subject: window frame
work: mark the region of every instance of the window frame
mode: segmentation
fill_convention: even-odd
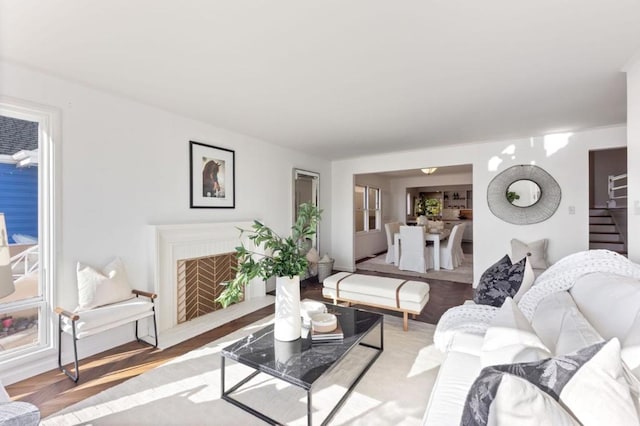
[[[356,230],[356,216],[354,215],[354,228],[355,234],[362,234],[374,232],[381,232],[381,223],[382,197],[380,188],[368,185],[355,184],[354,189],[354,214],[359,212],[362,216],[364,230]],[[363,208],[356,207],[355,199],[358,188],[362,188],[364,192],[364,204]],[[374,208],[371,207],[370,192],[371,190],[375,191]],[[373,216],[375,216],[375,227],[371,229],[370,224],[371,212],[373,212]]]
[[[26,309],[38,308],[38,343],[9,351],[0,354],[0,371],[9,383],[11,374],[20,375],[19,370],[31,368],[30,364],[55,353],[56,342],[54,335],[56,328],[54,323],[53,308],[57,270],[56,266],[57,240],[57,221],[59,206],[57,201],[60,167],[58,166],[60,134],[60,113],[58,109],[0,95],[0,115],[38,123],[38,147],[39,151],[38,180],[39,276],[39,296],[31,298],[19,300],[0,305],[0,314]]]

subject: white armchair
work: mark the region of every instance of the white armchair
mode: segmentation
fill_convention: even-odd
[[[425,235],[423,226],[400,226],[401,252],[399,263],[399,269],[425,273],[428,268],[433,268],[433,247],[429,246],[425,246]]]

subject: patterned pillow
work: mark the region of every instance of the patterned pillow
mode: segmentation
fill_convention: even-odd
[[[620,357],[620,342],[615,338],[607,342],[598,343],[570,354],[535,362],[499,365],[484,368],[469,390],[461,421],[464,425],[511,424],[508,409],[505,416],[501,418],[505,411],[505,392],[509,397],[508,402],[514,409],[520,406],[526,406],[533,398],[530,390],[543,392],[565,407],[583,425],[625,424],[638,424],[639,420],[632,394],[633,385],[627,381]],[[506,385],[513,388],[513,377],[526,381],[536,386],[537,390],[531,388],[525,392],[506,392],[502,388],[502,381],[507,375]],[[538,405],[544,407],[547,403]],[[540,412],[540,417],[546,413]]]
[[[515,298],[518,291],[522,285],[525,277],[526,257],[513,265],[508,255],[505,255],[502,259],[487,269],[482,275],[474,292],[474,302],[478,304],[490,305],[499,308],[507,297]]]

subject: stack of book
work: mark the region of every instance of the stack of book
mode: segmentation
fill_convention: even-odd
[[[314,330],[311,331],[312,342],[324,342],[339,341],[344,338],[344,334],[340,325],[338,321],[337,327],[334,330],[326,332],[321,332]]]

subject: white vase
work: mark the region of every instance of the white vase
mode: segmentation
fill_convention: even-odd
[[[298,275],[292,278],[286,277],[276,277],[276,284],[275,318],[274,329],[274,336],[277,340],[284,341],[292,341],[301,337],[300,289],[300,280]]]

